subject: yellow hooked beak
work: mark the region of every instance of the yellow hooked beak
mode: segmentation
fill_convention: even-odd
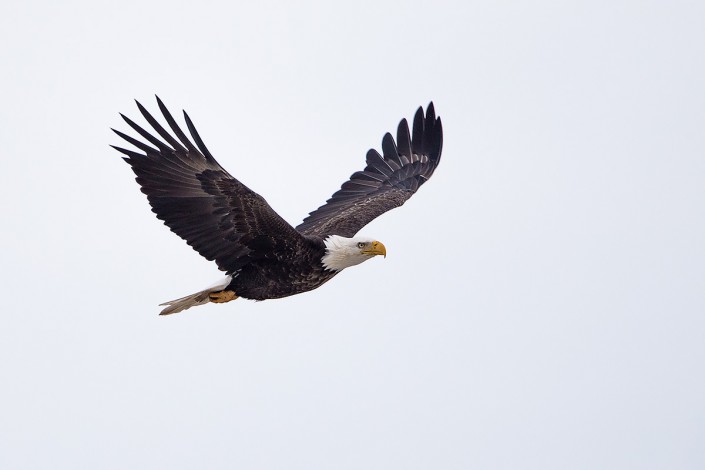
[[[368,255],[383,255],[386,259],[386,247],[381,242],[377,241],[373,241],[368,248],[362,250],[361,253]]]

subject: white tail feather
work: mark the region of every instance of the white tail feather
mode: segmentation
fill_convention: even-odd
[[[226,278],[211,286],[199,292],[177,299],[162,303],[160,306],[168,306],[160,312],[160,315],[167,315],[180,312],[194,306],[202,305],[210,302],[209,293],[216,292],[223,290],[232,281],[232,276],[226,276]]]

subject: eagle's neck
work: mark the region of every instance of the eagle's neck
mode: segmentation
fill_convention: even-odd
[[[338,272],[348,267],[356,265],[361,263],[368,258],[360,254],[360,250],[357,246],[357,240],[353,238],[348,238],[336,235],[332,235],[324,239],[326,249],[321,261],[326,270]]]

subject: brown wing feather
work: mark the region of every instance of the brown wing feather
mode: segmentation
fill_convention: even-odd
[[[214,260],[221,270],[232,274],[252,260],[265,258],[273,254],[294,253],[306,244],[305,238],[275,212],[264,199],[226,172],[212,156],[205,146],[188,116],[184,113],[187,125],[196,145],[184,134],[162,102],[157,96],[159,107],[176,138],[168,132],[137,102],[138,108],[147,121],[163,141],[146,131],[127,117],[123,116],[128,125],[155,148],[118,131],[115,133],[145,153],[114,147],[123,154],[135,173],[142,192],[146,194],[153,211],[168,227],[208,260]]]
[[[410,135],[407,120],[403,119],[397,128],[397,144],[388,132],[384,137],[382,143],[383,157],[374,148],[367,153],[365,170],[354,173],[326,203],[311,213],[296,229],[303,234],[323,237],[334,234],[351,238],[363,227],[380,215],[396,207],[400,206],[416,192],[421,185],[430,178],[440,161],[443,137],[441,119],[436,117],[433,103],[429,103],[425,117],[421,106],[416,112],[413,125],[413,136]]]

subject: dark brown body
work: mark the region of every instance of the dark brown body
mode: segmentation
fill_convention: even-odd
[[[278,259],[266,258],[254,260],[245,266],[238,272],[233,274],[233,279],[225,290],[233,291],[240,297],[255,300],[262,300],[286,297],[315,289],[334,277],[338,272],[324,269],[321,260],[325,253],[325,247],[321,239],[311,239],[311,249],[296,253],[281,254]]]

